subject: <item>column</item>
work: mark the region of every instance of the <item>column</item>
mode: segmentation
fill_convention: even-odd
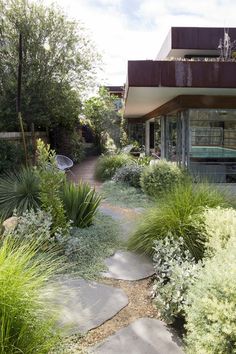
[[[145,124],[145,151],[146,155],[149,155],[150,153],[150,125],[149,121],[146,121]]]

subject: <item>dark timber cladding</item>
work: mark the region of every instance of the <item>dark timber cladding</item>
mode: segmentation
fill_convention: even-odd
[[[216,50],[218,46],[220,38],[223,38],[224,34],[224,28],[214,28],[200,27],[202,28],[194,27],[187,27],[189,28],[181,27],[171,27],[171,47],[174,49],[185,49]],[[236,28],[226,28],[229,30],[229,34],[232,40],[236,39]]]
[[[207,88],[235,88],[236,86],[235,62],[205,61],[143,61],[128,61],[128,87],[184,87]]]
[[[236,96],[221,96],[199,95],[180,95],[149,113],[144,116],[139,120],[143,122],[152,118],[178,111],[182,111],[191,108],[200,108],[231,109],[236,109]]]

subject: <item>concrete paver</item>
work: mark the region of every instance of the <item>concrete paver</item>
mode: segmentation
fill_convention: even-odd
[[[123,328],[103,342],[93,347],[89,351],[89,353],[98,354],[169,354],[183,354],[183,351],[181,347],[181,343],[177,336],[173,333],[171,333],[164,323],[156,319],[142,318],[137,320],[127,327]]]
[[[78,333],[85,333],[91,329],[95,328],[111,318],[128,304],[128,298],[123,290],[119,289],[92,281],[83,280],[85,279],[68,277],[69,278],[62,278],[49,285],[46,290],[45,295],[49,302],[49,304],[55,306],[59,314],[58,326],[63,329],[64,335],[70,335]]]
[[[124,280],[134,281],[146,278],[154,274],[155,273],[152,262],[149,258],[143,255],[136,254],[132,252],[124,251],[117,251],[114,255],[105,260],[105,263],[108,269],[107,272],[103,272],[103,276],[109,278]]]

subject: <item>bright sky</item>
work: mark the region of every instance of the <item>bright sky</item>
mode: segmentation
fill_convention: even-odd
[[[101,83],[109,85],[122,85],[126,82],[127,60],[151,59],[155,58],[171,26],[236,27],[236,0],[43,0],[48,4],[52,2],[56,3],[65,10],[69,17],[75,18],[83,22],[86,28],[89,30],[91,37],[96,44],[98,51],[102,54],[104,63],[104,70],[101,76]]]

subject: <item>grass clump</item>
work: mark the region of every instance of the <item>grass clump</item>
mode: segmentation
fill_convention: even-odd
[[[70,237],[67,242],[65,251],[66,255],[75,266],[70,267],[70,270],[76,272],[76,274],[84,278],[91,279],[96,279],[101,271],[105,270],[104,259],[112,255],[116,249],[120,247],[119,234],[119,225],[110,217],[98,213],[95,218],[93,225],[88,228],[74,228]]]
[[[201,259],[204,253],[205,235],[204,218],[202,214],[203,209],[207,207],[213,208],[219,206],[227,206],[228,204],[225,196],[219,191],[207,184],[195,185],[190,182],[178,185],[163,198],[158,205],[148,211],[141,222],[138,228],[129,241],[128,245],[129,249],[149,254],[153,254],[153,246],[155,240],[162,239],[169,235],[175,238],[183,237],[184,245],[196,259]]]
[[[73,224],[78,227],[83,228],[91,225],[93,221],[95,213],[96,213],[100,203],[101,198],[95,191],[95,189],[91,188],[89,184],[80,182],[77,186],[73,183],[65,183],[63,188],[62,197],[63,203],[65,210],[68,219],[72,220]]]
[[[100,181],[104,181],[108,180],[112,178],[116,172],[117,169],[125,165],[131,164],[134,160],[130,155],[126,154],[118,154],[116,155],[104,155],[99,158],[96,165],[95,170],[95,178]]]
[[[123,207],[134,208],[145,208],[149,206],[153,203],[148,196],[145,195],[141,190],[134,187],[129,186],[123,183],[117,183],[113,181],[108,181],[103,184],[101,190],[102,195],[105,199],[108,202],[114,205],[118,205]]]
[[[27,210],[32,209],[36,210],[40,206],[39,185],[39,179],[36,174],[34,170],[30,168],[25,168],[17,172],[7,173],[1,176],[0,181],[0,214],[3,218],[7,218],[11,216],[15,210],[17,214],[21,214]]]
[[[51,277],[59,266],[59,262],[53,259],[53,254],[38,258],[37,256],[37,246],[33,243],[20,243],[6,237],[0,249],[0,347],[0,353],[3,354],[23,353],[32,354],[38,353],[42,354],[47,353],[53,348],[58,339],[55,330],[55,322],[52,318],[52,314],[44,302],[40,295],[49,277]]]

